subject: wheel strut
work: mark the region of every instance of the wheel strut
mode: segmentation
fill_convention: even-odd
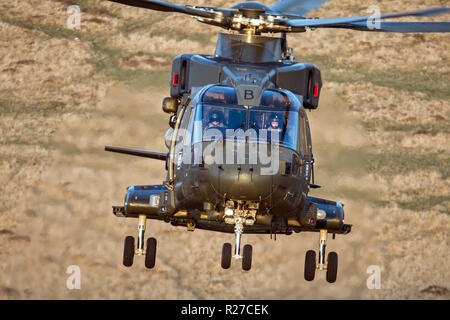
[[[240,254],[240,248],[241,236],[243,232],[243,225],[241,219],[237,219],[234,230],[235,232],[235,254],[233,257],[233,258],[238,259],[242,259],[242,257]]]
[[[230,267],[231,259],[242,259],[242,266],[243,270],[248,271],[251,269],[252,259],[252,245],[245,245],[243,249],[243,253],[241,256],[241,238],[244,231],[244,223],[248,223],[248,212],[247,208],[244,208],[242,204],[239,204],[238,208],[234,210],[235,202],[231,203],[227,203],[227,208],[224,213],[225,218],[225,222],[229,224],[234,224],[235,242],[235,247],[234,254],[235,255],[231,256],[232,252],[232,248],[231,244],[224,244],[222,251],[222,268],[227,269]]]
[[[324,229],[320,229],[319,248],[318,262],[317,269],[319,270],[323,270],[327,269],[327,264],[325,261],[326,243],[328,231]]]
[[[144,239],[144,235],[146,228],[146,215],[139,215],[138,220],[138,240],[137,247],[135,253],[137,255],[145,255]]]

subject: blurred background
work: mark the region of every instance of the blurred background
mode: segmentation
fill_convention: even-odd
[[[345,203],[346,223],[354,224],[352,233],[328,241],[327,249],[339,253],[338,281],[332,285],[326,282],[324,273],[317,273],[314,282],[304,281],[303,273],[305,251],[318,248],[318,235],[302,233],[270,240],[269,236],[244,235],[243,242],[254,245],[252,272],[244,272],[235,261],[229,271],[220,268],[221,245],[233,241],[233,235],[197,230],[193,233],[161,222],[148,221],[146,236],[156,237],[158,241],[156,269],[145,269],[143,259],[136,258],[132,268],[122,266],[123,239],[127,235],[137,236],[137,220],[113,217],[111,205],[122,205],[127,185],[158,184],[165,178],[164,163],[103,152],[104,144],[165,151],[163,136],[168,127],[168,115],[161,110],[162,97],[168,96],[171,59],[181,53],[213,54],[219,28],[203,25],[186,16],[128,7],[100,0],[40,0],[14,1],[0,0],[0,299],[388,299],[450,299],[449,246],[450,215],[450,39],[448,34],[388,34],[326,29],[288,35],[288,45],[293,47],[296,60],[313,63],[321,68],[324,84],[318,109],[308,114],[312,128],[316,181],[322,188],[310,194]],[[378,5],[382,13],[413,10],[448,5],[444,0],[379,1],[333,0],[308,15],[322,17],[364,15],[370,5]],[[70,290],[66,287],[67,267],[78,265],[81,272],[81,290]],[[368,267],[375,265],[381,269],[381,289],[367,289]],[[71,4],[81,7],[80,30],[66,28]],[[177,1],[172,2],[230,7],[237,1]],[[434,18],[441,21],[449,20],[449,15]]]

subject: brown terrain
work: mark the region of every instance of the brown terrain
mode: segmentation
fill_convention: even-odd
[[[124,236],[137,234],[137,221],[113,217],[111,206],[122,204],[126,185],[159,184],[165,178],[164,165],[157,161],[107,153],[102,150],[107,144],[165,151],[163,139],[169,117],[161,109],[161,99],[169,94],[168,87],[171,58],[180,53],[213,53],[218,28],[205,26],[189,17],[127,7],[105,1],[48,0],[0,1],[0,299],[446,299],[450,298],[449,241],[450,219],[450,41],[449,34],[392,34],[321,30],[288,36],[298,61],[311,62],[321,67],[324,83],[319,109],[310,113],[316,163],[316,182],[324,187],[310,194],[345,202],[346,222],[354,225],[352,233],[329,241],[327,249],[339,252],[340,263],[337,283],[329,284],[320,272],[312,283],[303,279],[305,251],[318,248],[318,234],[301,233],[270,240],[268,236],[245,235],[243,240],[254,247],[253,269],[245,273],[235,261],[230,270],[220,269],[221,243],[233,241],[232,235],[197,230],[193,233],[164,223],[148,222],[147,234],[158,239],[157,266],[152,270],[145,269],[143,259],[136,257],[134,266],[128,269],[121,264]],[[447,5],[445,0],[378,1],[332,0],[309,16],[329,17],[366,14],[366,8],[375,3],[385,12],[410,10]],[[66,27],[67,7],[73,4],[81,5],[81,29],[72,31]],[[67,267],[78,264],[81,271],[81,290],[70,290],[66,288]],[[381,289],[369,290],[366,285],[367,267],[377,265],[381,270]],[[229,1],[206,1],[209,5],[232,6]],[[449,20],[449,15],[426,20]],[[191,4],[205,3],[200,1],[185,1]]]

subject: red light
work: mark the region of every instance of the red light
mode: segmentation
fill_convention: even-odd
[[[173,86],[177,86],[178,84],[178,77],[179,77],[178,73],[174,73],[173,76],[172,84]]]
[[[319,85],[314,85],[314,91],[313,96],[316,97],[318,96],[319,90]]]

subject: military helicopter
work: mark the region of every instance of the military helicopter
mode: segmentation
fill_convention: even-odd
[[[221,268],[230,269],[232,259],[242,260],[242,270],[250,271],[252,263],[252,246],[247,244],[241,252],[241,235],[248,234],[288,235],[301,232],[317,232],[319,236],[318,258],[314,249],[306,252],[304,274],[306,281],[314,280],[316,270],[326,270],[326,280],[331,283],[337,281],[338,255],[331,251],[325,259],[327,235],[348,234],[353,226],[344,222],[343,203],[309,196],[309,190],[321,187],[314,183],[314,161],[309,123],[305,110],[312,110],[318,107],[322,82],[319,67],[305,62],[295,62],[292,49],[287,46],[286,33],[299,33],[318,28],[337,28],[377,32],[450,32],[450,22],[380,22],[388,18],[437,15],[449,12],[449,8],[436,8],[410,12],[378,15],[376,26],[369,24],[370,16],[331,18],[304,18],[307,13],[323,4],[325,0],[281,0],[269,6],[253,1],[240,3],[229,9],[206,6],[179,5],[161,1],[139,0],[109,0],[121,4],[161,11],[181,13],[192,16],[200,22],[229,30],[218,35],[215,53],[211,55],[181,54],[173,59],[170,86],[170,96],[163,100],[162,109],[170,114],[169,127],[165,137],[167,153],[109,146],[104,150],[164,161],[167,174],[161,185],[128,186],[123,206],[113,206],[113,213],[119,217],[138,218],[138,235],[137,246],[133,236],[127,236],[124,243],[123,264],[128,267],[132,266],[135,255],[145,255],[145,267],[155,267],[157,240],[151,236],[144,245],[144,235],[147,219],[160,220],[192,231],[199,229],[235,234],[234,254],[230,242],[222,245]]]

